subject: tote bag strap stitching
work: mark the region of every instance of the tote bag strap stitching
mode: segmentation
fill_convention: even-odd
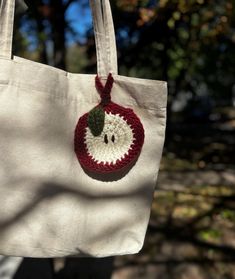
[[[104,12],[103,15],[104,28],[105,34],[105,40],[107,43],[106,47],[107,53],[107,57],[108,61],[107,65],[111,67],[112,66],[111,61],[111,55],[110,38],[111,34],[110,33],[107,25],[112,23],[110,23],[108,22],[106,6],[105,1],[103,0],[102,3],[102,7]],[[107,70],[110,72],[112,72],[112,69]]]
[[[109,55],[108,56],[109,59],[108,64],[111,67],[109,71],[110,72],[114,74],[118,74],[117,57],[116,38],[115,39],[114,25],[112,15],[112,13],[109,1],[103,0],[102,5],[103,3],[104,17],[104,23],[106,38],[107,46]]]
[[[106,63],[107,65],[107,60],[105,56],[104,55],[104,51],[105,46],[104,41],[106,40],[102,37],[105,36],[103,23],[102,18],[102,12],[100,4],[100,2],[96,1],[90,0],[90,6],[91,6],[93,22],[95,39],[96,46],[97,64],[97,69],[98,73],[100,76],[104,76],[107,74],[107,70],[105,68]]]
[[[117,55],[116,46],[115,35],[111,10],[109,0],[100,0],[90,0],[90,5],[92,9],[92,13],[96,45],[97,61],[97,71],[100,76],[107,76],[109,72],[117,75]],[[1,0],[0,5],[0,56],[11,59],[12,55],[13,24],[14,20],[15,0]]]
[[[5,57],[10,59],[12,55],[12,47],[13,27],[14,18],[15,4],[15,0],[11,0],[5,1],[6,0],[1,0],[0,7],[0,56]]]
[[[90,0],[92,11],[94,26],[94,30],[96,43],[98,71],[98,75],[107,77],[108,73],[117,74],[117,55],[115,35],[113,22],[111,9],[110,4],[108,0]]]

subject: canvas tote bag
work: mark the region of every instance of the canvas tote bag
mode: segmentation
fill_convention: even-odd
[[[91,256],[99,257],[137,253],[142,247],[149,219],[152,199],[157,177],[164,139],[166,115],[167,87],[166,82],[142,79],[122,76],[117,74],[117,56],[113,24],[109,0],[90,0],[92,10],[97,56],[98,75],[88,74],[74,74],[12,55],[12,41],[14,9],[15,0],[1,0],[0,21],[0,254],[16,256],[38,257]]]

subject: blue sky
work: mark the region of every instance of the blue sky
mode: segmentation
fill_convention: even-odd
[[[89,6],[90,5],[82,5],[81,2],[75,2],[70,5],[66,13],[66,20],[69,21],[69,25],[71,26],[74,31],[76,35],[72,34],[68,31],[66,35],[67,44],[70,45],[76,42],[83,43],[87,42],[86,41],[86,32],[92,28],[92,23],[91,12]],[[37,43],[35,39],[35,34],[33,33],[31,29],[31,25],[29,25],[26,20],[25,22],[26,23],[22,25],[21,30],[25,35],[27,38],[29,42],[29,49],[30,51],[34,51],[37,47]],[[48,42],[48,47],[50,48],[52,47],[50,42]],[[27,11],[24,15],[26,16]]]
[[[71,45],[74,41],[78,41],[82,43],[85,42],[86,38],[86,33],[92,26],[91,12],[89,7],[88,5],[84,7],[84,6],[76,2],[76,3],[71,4],[66,14],[66,19],[71,22],[70,23],[70,24],[75,31],[76,31],[77,35],[75,38],[71,34],[67,34],[67,43]]]

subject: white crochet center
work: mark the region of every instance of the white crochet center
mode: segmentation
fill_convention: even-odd
[[[134,138],[133,132],[131,128],[124,119],[123,117],[118,114],[105,113],[105,121],[104,128],[101,135],[94,137],[88,126],[86,129],[85,140],[89,156],[90,154],[95,162],[99,163],[113,163],[115,164],[117,160],[123,159],[130,149],[133,142]]]

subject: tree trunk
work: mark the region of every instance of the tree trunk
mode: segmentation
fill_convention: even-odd
[[[66,70],[66,57],[65,36],[65,31],[66,27],[65,16],[65,8],[62,0],[52,0],[50,1],[51,7],[51,15],[50,19],[52,36],[53,46],[53,54],[54,66],[58,68]]]
[[[48,64],[48,59],[47,55],[46,42],[44,35],[44,28],[42,20],[43,20],[37,12],[37,16],[35,17],[37,24],[38,33],[39,51],[39,59],[41,63]]]

